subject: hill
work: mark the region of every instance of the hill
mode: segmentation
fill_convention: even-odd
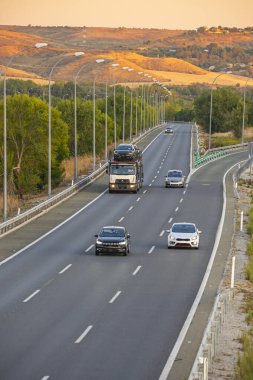
[[[223,46],[229,46],[233,49],[244,43],[253,48],[253,36],[251,32],[245,33],[236,30],[232,32],[224,31],[220,33],[206,30],[192,31],[157,29],[111,28],[88,28],[24,26],[0,26],[0,57],[3,64],[7,63],[9,58],[18,53],[25,46],[29,47],[38,42],[48,42],[48,47],[36,54],[34,49],[28,49],[19,56],[15,57],[12,66],[16,69],[21,70],[21,77],[26,73],[47,79],[50,71],[60,54],[68,54],[75,51],[84,51],[86,56],[75,59],[64,59],[54,72],[54,79],[72,80],[79,67],[87,63],[87,69],[83,70],[82,76],[90,79],[97,75],[99,80],[114,80],[118,82],[131,81],[136,82],[151,81],[143,76],[138,76],[138,71],[154,76],[159,80],[171,85],[197,83],[212,83],[213,79],[217,73],[209,73],[202,64],[209,52],[203,50],[209,43],[212,47]],[[244,85],[245,78],[227,74],[219,78],[219,83],[225,82],[235,85]],[[110,66],[112,62],[134,69],[131,73]],[[102,65],[88,64],[98,58],[108,59],[108,65]],[[175,56],[179,51],[182,56],[188,54],[187,60]],[[197,49],[199,56],[195,55]],[[250,64],[246,68],[250,70]]]

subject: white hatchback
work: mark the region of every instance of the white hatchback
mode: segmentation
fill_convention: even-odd
[[[187,248],[193,248],[198,249],[199,247],[199,235],[202,231],[199,231],[194,223],[174,223],[169,231],[168,240],[168,248],[178,247]]]

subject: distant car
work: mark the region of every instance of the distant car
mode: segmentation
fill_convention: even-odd
[[[130,251],[130,236],[127,231],[125,227],[117,226],[104,226],[100,231],[98,235],[94,235],[97,237],[95,247],[95,254],[98,255],[101,253],[121,253],[126,256]]]
[[[125,160],[137,160],[139,159],[141,155],[141,151],[140,150],[136,145],[130,144],[119,144],[115,150],[114,151],[114,160],[124,161]]]
[[[185,184],[185,178],[183,175],[182,170],[169,170],[167,176],[165,176],[165,187],[181,187],[183,188]]]
[[[202,231],[199,231],[194,223],[174,223],[169,231],[168,240],[168,248],[179,248],[177,247],[186,248],[193,248],[198,249],[199,247],[199,235]]]
[[[173,130],[171,127],[167,127],[164,131],[165,134],[173,134],[174,131]]]

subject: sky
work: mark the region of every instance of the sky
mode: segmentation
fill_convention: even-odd
[[[152,28],[167,29],[194,29],[201,26],[222,26],[243,28],[249,26],[253,26],[253,0],[21,0],[1,0],[0,25],[18,25],[65,26],[88,26]]]

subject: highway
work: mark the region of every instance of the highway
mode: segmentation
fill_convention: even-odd
[[[9,261],[0,266],[0,380],[32,380],[36,379],[81,380],[154,380],[158,379],[173,348],[195,298],[204,275],[213,247],[222,210],[223,172],[239,160],[238,155],[224,158],[221,165],[208,165],[195,173],[187,187],[183,189],[165,189],[164,177],[169,169],[182,169],[184,174],[188,176],[190,168],[191,125],[183,124],[175,126],[173,135],[159,134],[144,153],[144,186],[138,194],[109,194],[106,190],[105,179],[100,182],[101,195],[93,203],[79,211],[77,215]],[[94,236],[103,225],[125,225],[131,236],[131,251],[130,256],[94,255]],[[194,222],[202,232],[199,250],[179,249],[167,249],[167,232],[172,222]]]

